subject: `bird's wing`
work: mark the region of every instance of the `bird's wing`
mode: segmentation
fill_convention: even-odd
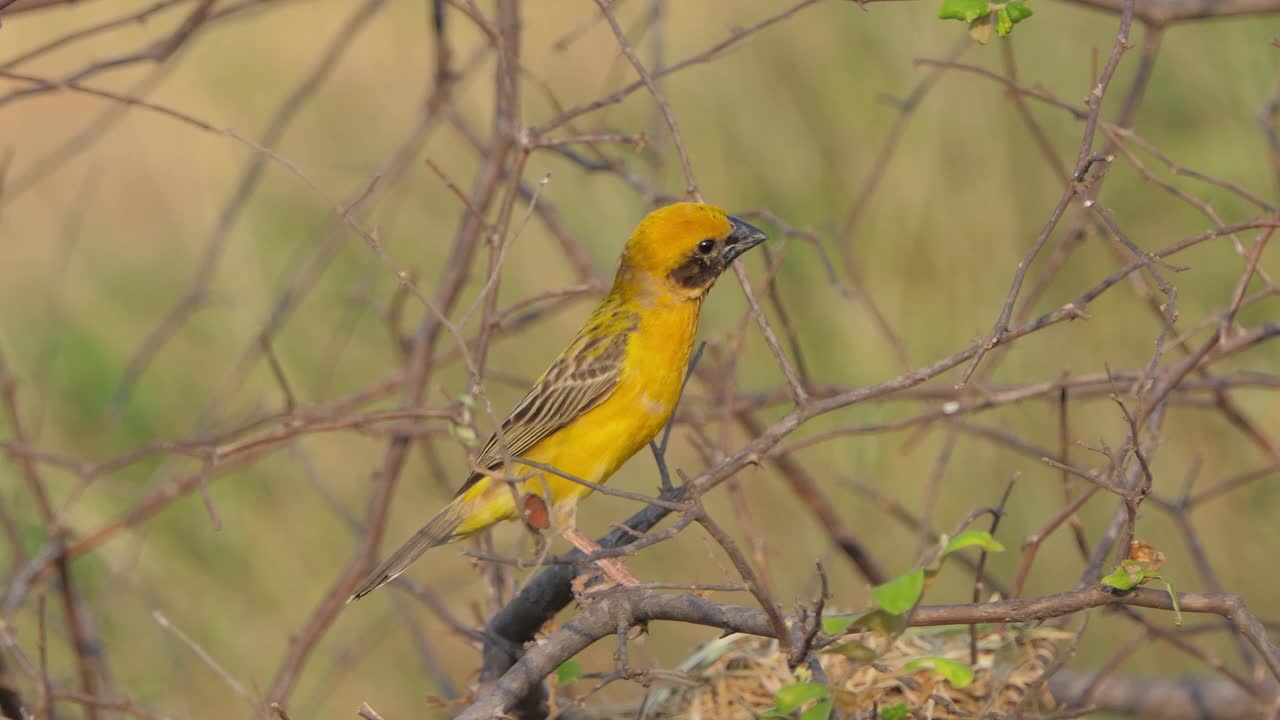
[[[504,446],[507,456],[521,456],[547,437],[605,401],[614,392],[619,380],[629,332],[618,332],[608,335],[579,335],[565,352],[549,368],[503,423],[500,442],[496,433],[488,441],[481,452],[477,464],[491,470],[501,467]],[[457,492],[459,496],[485,476],[474,472]]]

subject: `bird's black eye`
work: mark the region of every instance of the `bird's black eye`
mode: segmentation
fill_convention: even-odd
[[[711,239],[707,239],[700,242],[697,247],[697,251],[702,254],[709,254],[715,247],[715,241]]]

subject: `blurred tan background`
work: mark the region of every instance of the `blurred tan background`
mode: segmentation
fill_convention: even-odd
[[[33,182],[31,171],[113,104],[70,92],[53,92],[0,104],[0,156],[7,157],[0,203],[0,344],[13,370],[33,445],[90,462],[157,440],[207,434],[281,405],[281,392],[263,361],[240,384],[234,373],[286,287],[333,230],[334,209],[273,162],[231,232],[204,306],[166,342],[117,415],[111,406],[132,355],[191,284],[215,224],[253,152],[229,137],[135,108],[80,154]],[[354,534],[330,504],[361,518],[386,437],[349,431],[310,436],[209,484],[220,531],[195,493],[73,564],[117,691],[172,717],[213,718],[248,710],[223,681],[151,617],[160,610],[251,691],[268,686],[288,642],[355,550]],[[766,208],[820,234],[827,252],[897,113],[883,96],[905,97],[926,72],[913,58],[942,58],[965,33],[962,23],[937,20],[933,3],[856,4],[828,0],[759,33],[715,59],[662,80],[706,198],[733,211]],[[1019,260],[1062,192],[1005,93],[988,79],[951,72],[923,99],[852,241],[869,290],[919,366],[962,348],[990,329]],[[1169,29],[1134,129],[1183,165],[1276,197],[1256,114],[1276,82],[1275,20],[1230,18]],[[357,196],[415,122],[430,81],[433,50],[427,3],[390,1],[369,21],[275,148],[340,202]],[[277,1],[201,30],[146,98],[254,140],[356,7],[355,1]],[[429,696],[442,695],[404,623],[412,617],[458,688],[473,679],[479,656],[420,605],[386,591],[344,610],[319,647],[288,707],[293,718],[346,718],[365,700],[388,718],[421,716]],[[357,236],[348,235],[272,343],[300,404],[330,402],[390,377],[400,363],[381,315],[395,294],[396,278]],[[915,562],[916,537],[851,488],[850,479],[875,486],[917,512],[946,432],[942,428],[833,440],[800,452],[848,524],[892,573]],[[636,78],[612,35],[591,2],[524,3],[522,122],[536,125],[558,114],[547,93],[567,107],[588,101]],[[842,386],[873,384],[901,371],[863,307],[843,300],[811,247],[762,222],[785,257],[778,282],[815,379]],[[458,200],[422,160],[426,155],[467,190],[480,161],[447,123],[433,132],[401,181],[383,189],[367,218],[393,259],[433,287],[462,213]],[[991,380],[1002,384],[1143,367],[1160,325],[1127,283],[1090,307],[1091,320],[1068,323],[1019,341]],[[999,535],[1011,551],[991,559],[997,576],[1012,581],[1022,540],[1061,509],[1059,474],[1032,458],[962,435],[946,471],[934,521],[948,529],[976,506],[995,504],[1009,479],[1021,475]],[[1269,569],[1280,535],[1275,475],[1207,504],[1191,516],[1220,580],[1266,618],[1276,613],[1280,581]],[[854,609],[868,602],[868,590],[768,466],[740,475],[781,600],[812,596],[817,558],[831,570],[835,606]],[[1079,104],[1115,36],[1116,16],[1064,2],[1040,3],[1011,39],[1022,81]],[[646,210],[645,199],[612,174],[591,174],[544,150],[529,159],[525,180],[551,176],[543,192],[607,276],[627,235]],[[1157,491],[1175,497],[1194,463],[1205,486],[1269,460],[1210,409],[1175,406],[1154,465]],[[162,483],[199,468],[199,460],[166,455],[137,463],[80,488],[74,473],[46,468],[52,494],[73,534],[102,527]],[[1139,246],[1152,249],[1210,228],[1210,222],[1117,161],[1106,180],[1106,204]],[[571,336],[593,301],[586,297],[493,346],[487,390],[501,414]],[[575,123],[580,132],[647,133],[661,164],[623,144],[601,146],[663,192],[679,194],[684,186],[668,134],[644,91]],[[765,0],[747,3],[667,2],[661,41],[666,63],[678,61],[785,7]],[[1226,304],[1243,263],[1218,239],[1175,258],[1182,329]],[[465,452],[443,435],[440,478],[416,451],[400,483],[384,548],[412,532],[465,476]],[[501,306],[578,281],[547,230],[535,219],[517,237],[501,279]],[[185,4],[14,69],[55,78],[171,32],[191,6]],[[66,32],[146,5],[119,0],[14,15],[0,30],[0,64]],[[733,581],[695,529],[629,562],[643,579],[712,583]],[[458,617],[477,624],[486,602],[478,573],[454,545],[422,559],[408,575],[434,588]],[[1041,300],[1040,312],[1071,300],[1118,266],[1099,238],[1090,236]],[[1039,399],[975,417],[975,421],[1056,448],[1056,405]],[[1185,545],[1165,514],[1145,507],[1138,532],[1170,555],[1164,574],[1182,590],[1204,590]],[[1082,566],[1067,533],[1047,543],[1028,584],[1028,595],[1070,589]],[[1118,445],[1124,426],[1114,404],[1102,397],[1071,406],[1073,440]],[[712,633],[705,629],[655,625],[633,660],[671,667]],[[16,463],[0,464],[0,497],[35,552],[45,540]],[[726,277],[705,306],[702,337],[715,344],[738,327],[745,304],[736,281]],[[457,109],[488,137],[493,56],[457,90]],[[875,402],[819,419],[799,433],[902,418],[921,409],[919,403]],[[1166,676],[1208,672],[1204,666],[1153,642],[1124,665],[1125,673]],[[783,383],[754,328],[736,369],[741,388],[770,390]],[[1099,615],[1072,667],[1097,667],[1132,630]],[[1063,112],[1031,105],[1062,160],[1073,161],[1082,126]],[[1177,180],[1233,223],[1258,213],[1223,189]],[[594,496],[578,519],[593,534],[634,511],[629,502]],[[1280,427],[1275,391],[1237,392],[1238,402],[1263,429]],[[432,376],[427,405],[446,406],[468,387],[456,362]],[[449,9],[449,31],[459,65],[485,40],[459,12]],[[926,602],[967,602],[971,580],[954,566],[928,592]],[[652,458],[640,455],[612,483],[646,493],[657,485]],[[130,93],[155,70],[148,64],[94,77],[90,85]],[[1280,351],[1266,344],[1216,368],[1276,372]],[[1115,502],[1098,497],[1081,514],[1092,538],[1105,526]],[[967,49],[962,60],[1001,71],[1001,41]],[[705,467],[677,427],[672,461],[691,475]],[[1138,60],[1127,54],[1103,113],[1113,118]],[[9,620],[29,648],[34,647],[34,602]],[[628,0],[616,9],[624,28],[639,27],[649,4]],[[72,674],[64,642],[49,643],[55,678]],[[1278,315],[1275,298],[1241,314],[1245,326]],[[610,669],[611,644],[583,656],[587,671]],[[500,550],[528,549],[514,525],[497,534]],[[722,492],[709,502],[735,534],[740,529]],[[1240,660],[1224,637],[1205,642],[1229,664]],[[483,282],[480,264],[458,307],[469,308]],[[0,77],[0,94],[26,86]],[[648,62],[653,39],[634,39]],[[51,602],[50,633],[64,632]],[[405,303],[409,328],[421,306]],[[604,699],[634,694],[619,684]],[[562,50],[553,43],[584,27]]]

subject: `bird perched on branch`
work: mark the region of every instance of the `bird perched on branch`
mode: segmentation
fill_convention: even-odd
[[[571,478],[602,484],[664,426],[676,406],[694,341],[701,303],[719,275],[739,256],[766,239],[765,233],[711,205],[679,202],[656,210],[643,219],[626,244],[612,289],[562,354],[554,361],[484,447],[475,466],[489,472],[472,472],[450,503],[397,550],[362,582],[350,599],[359,598],[397,577],[427,549],[472,535],[501,521],[523,518],[536,527],[553,526],[572,543],[587,552],[599,548],[573,527],[576,504],[593,490]],[[619,564],[600,561],[603,570],[617,583],[631,580]],[[521,464],[516,458],[539,464],[541,468]]]

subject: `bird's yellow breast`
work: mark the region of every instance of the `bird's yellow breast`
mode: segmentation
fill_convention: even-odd
[[[650,309],[643,313],[629,336],[618,385],[604,402],[535,446],[526,455],[529,459],[553,466],[568,474],[594,482],[604,482],[626,461],[645,446],[667,422],[678,400],[697,327],[698,303],[685,301]],[[554,505],[575,501],[591,491],[587,488],[564,478],[544,475]],[[536,478],[526,483],[526,491],[543,495],[543,478]]]

